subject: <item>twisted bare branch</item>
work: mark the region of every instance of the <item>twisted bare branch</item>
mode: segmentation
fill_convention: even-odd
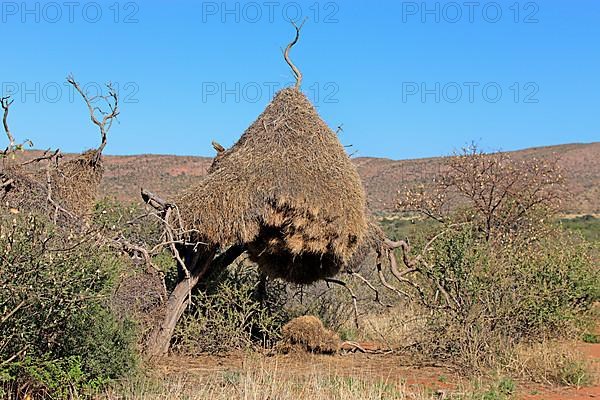
[[[107,83],[108,95],[99,95],[91,97],[83,91],[79,84],[71,74],[67,78],[67,82],[73,86],[77,92],[81,95],[87,106],[90,114],[91,121],[99,128],[101,136],[101,143],[97,150],[95,162],[98,162],[105,147],[107,142],[107,135],[112,126],[113,123],[120,113],[118,95],[112,86],[112,83]],[[98,100],[103,100],[109,108],[109,111],[104,111],[99,107],[92,104]],[[96,114],[97,113],[101,114],[101,119],[99,120]]]
[[[10,96],[0,98],[0,103],[3,110],[3,126],[9,142],[9,144],[5,153],[7,154],[13,150],[15,146],[15,140],[10,130],[8,123],[8,116],[10,107],[14,101]]]
[[[62,157],[62,154],[60,153],[60,149],[56,149],[53,153],[50,149],[48,149],[44,151],[44,152],[41,156],[28,160],[22,163],[21,166],[25,166],[34,163],[46,160],[50,160],[54,159],[57,160]]]
[[[352,299],[353,305],[354,317],[354,321],[357,328],[359,327],[358,314],[357,297],[352,289],[348,286],[346,282],[336,279],[329,278],[325,278],[324,280],[328,285],[329,287],[329,283],[339,285],[345,288],[349,293]]]
[[[288,44],[284,52],[284,58],[285,60],[292,70],[296,79],[296,83],[295,88],[298,89],[300,88],[302,80],[302,74],[300,70],[295,66],[289,57],[289,53],[291,49],[298,41],[300,36],[300,32],[303,26],[307,19],[306,17],[302,22],[299,27],[294,21],[290,21],[294,27],[296,31],[296,35],[293,41]]]

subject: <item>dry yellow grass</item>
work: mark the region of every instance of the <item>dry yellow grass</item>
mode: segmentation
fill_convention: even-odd
[[[439,398],[433,394],[428,394],[423,390],[415,388],[408,389],[402,378],[373,381],[371,378],[358,376],[352,377],[332,371],[324,371],[314,367],[310,372],[298,374],[276,365],[267,365],[261,362],[245,361],[243,369],[224,371],[205,376],[196,376],[189,374],[180,374],[157,378],[140,378],[122,383],[119,387],[104,394],[101,398],[108,400],[166,400],[177,399],[198,400],[202,399],[221,400],[243,399],[248,400],[263,400],[267,399],[288,400],[373,400],[377,399],[396,400],[422,400]]]
[[[379,343],[390,349],[396,350],[411,346],[422,339],[427,319],[422,308],[414,304],[407,303],[405,304],[397,305],[390,309],[378,314],[369,314],[364,316],[360,330],[358,340],[370,341]]]
[[[507,356],[505,369],[507,373],[518,378],[533,382],[545,384],[554,384],[579,387],[592,385],[595,380],[594,372],[590,363],[577,348],[577,343],[571,342],[544,341],[539,343],[529,344],[518,344]]]

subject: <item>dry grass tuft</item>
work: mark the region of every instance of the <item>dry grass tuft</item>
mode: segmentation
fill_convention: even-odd
[[[272,399],[283,400],[327,400],[331,399],[344,400],[422,400],[439,398],[434,394],[427,394],[423,388],[408,388],[402,377],[375,380],[371,377],[363,376],[359,373],[350,376],[340,371],[318,369],[317,365],[308,367],[306,371],[291,371],[284,367],[245,359],[243,368],[230,368],[201,375],[187,371],[183,374],[163,375],[155,379],[144,377],[123,382],[117,387],[98,398],[109,400],[162,400],[181,399],[198,400],[202,399],[223,400],[239,399],[256,400]]]
[[[304,316],[293,319],[282,327],[282,332],[283,339],[278,345],[278,350],[284,353],[295,352],[295,351],[326,354],[331,354],[336,353],[339,349],[341,341],[337,333],[325,328],[320,319],[314,316]]]
[[[288,88],[279,92],[261,115],[247,130],[236,144],[216,157],[206,177],[198,184],[176,199],[185,227],[198,230],[193,239],[213,243],[224,248],[233,244],[247,244],[251,258],[271,277],[304,284],[334,275],[351,259],[367,230],[366,203],[365,194],[357,171],[334,132],[324,123],[311,103],[299,90]]]
[[[358,335],[359,340],[379,343],[389,349],[394,350],[401,350],[413,347],[421,342],[426,333],[427,315],[424,314],[424,310],[420,306],[410,303],[398,305],[379,313],[370,313],[364,316],[362,322]]]
[[[595,381],[595,375],[592,367],[581,352],[577,350],[575,343],[551,341],[544,341],[539,343],[518,345],[506,355],[506,370],[515,377],[542,384],[554,384],[579,387],[592,385]]]

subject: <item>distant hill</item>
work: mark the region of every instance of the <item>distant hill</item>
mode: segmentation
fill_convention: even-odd
[[[155,155],[138,155],[134,156],[105,156],[106,174],[101,188],[103,196],[110,196],[125,201],[139,201],[139,188],[144,187],[168,199],[178,192],[188,187],[204,175],[211,162],[210,158],[202,157]],[[515,158],[538,158],[557,157],[564,171],[571,198],[565,205],[565,211],[576,213],[600,213],[600,142],[588,144],[571,144],[532,148],[511,152]],[[399,191],[429,180],[435,175],[441,166],[442,157],[410,160],[394,160],[379,158],[362,157],[354,159],[368,194],[369,205],[373,211],[381,212],[392,211]]]

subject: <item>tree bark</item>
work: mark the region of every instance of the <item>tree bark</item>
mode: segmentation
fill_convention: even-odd
[[[171,339],[178,321],[188,305],[189,301],[190,292],[209,269],[216,251],[211,249],[199,256],[193,268],[188,268],[190,272],[189,278],[180,279],[170,296],[166,304],[164,318],[160,325],[156,326],[149,339],[148,339],[146,351],[149,356],[158,356],[166,354],[169,350]]]
[[[210,249],[190,254],[185,258],[190,274],[189,278],[180,279],[170,296],[166,304],[164,318],[162,322],[155,328],[147,342],[146,347],[146,353],[150,356],[161,356],[168,352],[172,338],[176,325],[189,303],[190,293],[197,285],[202,278],[211,270],[220,270],[225,268],[244,252],[243,246],[233,246],[215,258],[216,249]]]

